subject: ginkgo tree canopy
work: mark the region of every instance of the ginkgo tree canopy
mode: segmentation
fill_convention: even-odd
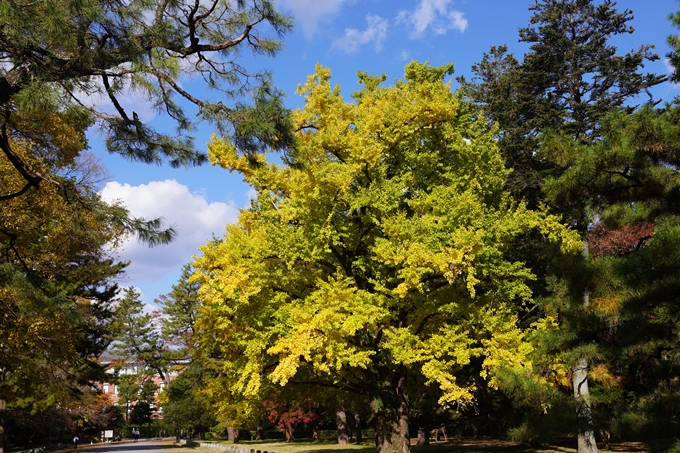
[[[297,142],[284,155],[269,161],[266,154],[244,157],[227,138],[214,138],[208,148],[211,162],[240,173],[258,192],[250,208],[242,211],[236,224],[228,226],[223,239],[207,243],[194,264],[204,306],[199,326],[207,333],[205,344],[220,351],[231,392],[255,397],[272,384],[286,385],[307,380],[365,395],[371,402],[379,451],[409,451],[405,390],[409,373],[420,373],[444,405],[470,403],[475,385],[456,377],[474,359],[482,359],[481,375],[493,382],[493,371],[499,366],[531,368],[526,358],[530,348],[516,322],[516,307],[532,296],[526,282],[533,277],[523,263],[504,259],[513,238],[537,229],[567,252],[578,252],[580,244],[576,237],[547,213],[531,211],[502,191],[508,174],[498,150],[494,128],[444,80],[453,72],[452,65],[436,67],[414,62],[406,66],[404,79],[383,87],[384,78],[358,74],[364,88],[346,102],[337,86],[332,86],[330,70],[320,67],[297,92],[305,97],[305,107],[292,114]]]

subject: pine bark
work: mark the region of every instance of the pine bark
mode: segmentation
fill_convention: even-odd
[[[578,449],[578,453],[597,453],[598,449],[596,444],[593,427],[591,407],[588,384],[588,363],[586,357],[581,357],[578,363],[573,370],[572,378],[578,423],[578,437],[577,441]],[[589,290],[585,289],[583,295],[583,305],[584,311],[589,307]],[[585,260],[589,259],[589,252],[588,241],[584,239],[582,252]]]
[[[573,379],[574,395],[576,402],[576,408],[578,420],[578,453],[597,453],[598,449],[596,443],[592,423],[591,405],[589,395],[587,370],[588,366],[586,358],[581,358],[578,364],[573,370]]]

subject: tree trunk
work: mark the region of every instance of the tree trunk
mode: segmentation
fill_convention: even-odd
[[[336,420],[338,435],[338,444],[345,445],[349,444],[347,420],[346,414],[344,410],[336,412]]]
[[[4,453],[5,443],[5,432],[6,410],[6,400],[0,396],[0,453]]]
[[[375,439],[376,446],[378,453],[411,453],[408,425],[408,404],[406,394],[406,369],[403,365],[394,373],[392,387],[383,398],[374,398],[370,405],[373,412]]]
[[[418,428],[417,439],[417,445],[421,446],[424,445],[428,445],[430,444],[429,435],[429,430],[425,429],[427,428]]]
[[[356,444],[361,444],[363,440],[362,438],[361,423],[361,415],[358,411],[354,413],[355,423],[355,432]]]
[[[234,442],[235,434],[235,429],[232,427],[227,427],[228,442],[229,441]]]
[[[588,365],[586,357],[582,357],[573,371],[572,380],[574,391],[574,395],[576,402],[576,409],[578,421],[578,453],[597,453],[598,451],[595,439],[592,420],[591,407],[588,384]],[[582,252],[585,260],[589,259],[589,252],[588,241],[584,239]],[[583,308],[587,309],[589,305],[589,292],[586,287],[583,294]]]
[[[437,429],[436,438],[437,442],[439,442],[443,436],[444,442],[448,442],[448,438],[444,424]]]
[[[256,430],[256,439],[254,440],[264,440],[264,429],[261,423],[258,423]]]
[[[588,367],[586,358],[581,358],[578,364],[573,371],[573,378],[574,396],[576,400],[576,408],[578,420],[578,453],[597,453],[598,451],[594,435],[592,423],[591,406],[589,396],[587,369]]]
[[[611,435],[609,431],[608,430],[604,430],[602,434],[603,434],[604,449],[607,450],[611,450]]]
[[[489,425],[488,431],[490,436],[496,439],[499,435],[499,428],[498,424],[493,416],[491,412],[487,413],[488,427]]]
[[[292,423],[286,423],[284,427],[286,440],[287,443],[291,443],[294,442],[294,431]]]
[[[22,64],[22,65],[11,68],[4,76],[0,78],[0,105],[4,105],[8,102],[12,95],[20,91],[22,87],[30,76],[27,68],[28,64]],[[1,445],[0,448],[4,448]]]

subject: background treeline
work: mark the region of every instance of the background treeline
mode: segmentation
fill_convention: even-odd
[[[173,434],[218,432],[237,442],[247,434],[258,439],[274,426],[290,442],[302,431],[314,439],[333,428],[341,444],[370,435],[380,453],[409,452],[412,437],[423,443],[453,435],[507,437],[529,443],[545,443],[561,436],[575,436],[580,453],[620,440],[643,440],[654,452],[679,448],[680,418],[680,105],[649,98],[649,88],[680,79],[642,72],[645,63],[660,58],[649,45],[623,54],[610,44],[617,35],[633,33],[630,11],[618,11],[613,1],[539,0],[530,6],[533,18],[518,36],[531,47],[520,59],[500,45],[491,48],[453,90],[452,67],[409,62],[400,81],[358,73],[362,88],[345,101],[327,68],[319,67],[298,91],[306,103],[299,111],[286,110],[266,74],[247,74],[229,55],[245,45],[257,53],[274,55],[291,24],[268,1],[232,2],[113,2],[60,0],[58,9],[35,3],[2,2],[0,123],[0,207],[0,445],[21,443],[27,432],[82,433],[110,426],[151,425],[151,406],[161,403],[164,429]],[[133,233],[153,246],[172,240],[174,232],[157,219],[133,219],[123,206],[103,204],[96,192],[102,171],[86,150],[85,130],[94,124],[104,128],[110,150],[147,163],[198,164],[208,160],[243,176],[258,194],[222,238],[210,240],[171,292],[157,300],[162,310],[151,316],[131,287],[120,293],[115,281],[126,266],[112,258],[110,245]],[[159,133],[122,108],[116,97],[130,84],[142,90],[177,123],[177,135]],[[106,348],[145,371],[131,378],[119,375],[123,403],[113,407],[91,384],[109,380],[96,360]],[[182,108],[188,104],[220,131],[204,153],[194,150],[189,134],[195,124]],[[230,107],[185,91],[177,81],[184,71],[194,72],[234,102]],[[113,115],[78,103],[76,93],[103,93],[116,109]],[[680,45],[672,35],[667,59],[677,67]],[[261,23],[270,25],[276,38],[250,37]],[[150,377],[159,376],[166,386],[156,402]],[[680,27],[680,12],[669,19]]]

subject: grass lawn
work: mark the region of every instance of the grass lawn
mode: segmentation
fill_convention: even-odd
[[[448,442],[435,443],[428,446],[412,446],[413,453],[475,453],[500,452],[504,451],[522,453],[575,453],[577,449],[564,446],[554,446],[539,449],[527,447],[516,443],[495,439],[454,439]],[[330,441],[326,442],[313,442],[304,440],[292,443],[265,441],[243,441],[238,445],[245,447],[270,453],[375,453],[375,445],[371,443],[342,445]],[[626,453],[640,452],[645,450],[643,445],[635,443],[614,444],[611,451]],[[198,448],[205,453],[214,453],[219,450],[207,448]]]

